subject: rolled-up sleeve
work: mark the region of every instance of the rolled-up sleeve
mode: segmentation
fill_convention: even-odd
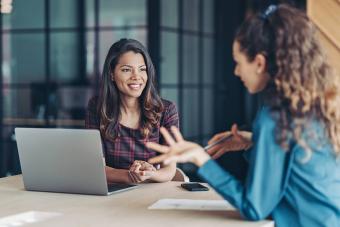
[[[209,183],[212,187],[235,207],[236,207],[245,218],[252,220],[259,220],[268,217],[283,197],[289,175],[291,163],[290,158],[291,155],[283,150],[276,142],[275,137],[275,123],[267,110],[260,112],[257,118],[254,125],[253,147],[249,154],[249,166],[247,178],[245,184],[243,184],[230,174],[223,169],[213,160],[209,161],[199,169],[198,174]]]

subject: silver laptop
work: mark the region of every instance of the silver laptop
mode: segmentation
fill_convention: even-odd
[[[103,156],[101,140],[100,134],[98,130],[88,129],[68,129],[34,128],[15,128],[15,133],[25,189],[28,190],[87,194],[106,195],[131,189],[136,187],[136,185],[128,184],[107,184],[105,172],[105,161]]]

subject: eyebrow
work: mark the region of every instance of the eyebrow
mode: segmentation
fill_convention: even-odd
[[[125,67],[134,68],[130,65],[124,64],[125,65],[121,65],[120,68]],[[146,67],[146,65],[145,65],[141,65],[137,68]]]
[[[121,65],[120,68],[125,67],[133,68],[131,67],[133,66],[128,65]]]

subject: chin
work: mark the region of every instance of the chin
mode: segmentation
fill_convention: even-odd
[[[128,94],[126,95],[132,98],[140,98],[141,97],[141,93],[139,94]]]
[[[141,97],[143,90],[142,91],[134,92],[130,92],[129,91],[128,96],[135,98],[137,98]]]

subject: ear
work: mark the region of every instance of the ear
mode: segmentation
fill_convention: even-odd
[[[111,79],[114,83],[115,79],[115,78],[113,73],[111,73]]]
[[[256,66],[256,73],[259,74],[264,74],[266,71],[266,59],[264,55],[262,54],[257,54],[255,57],[254,61]]]

